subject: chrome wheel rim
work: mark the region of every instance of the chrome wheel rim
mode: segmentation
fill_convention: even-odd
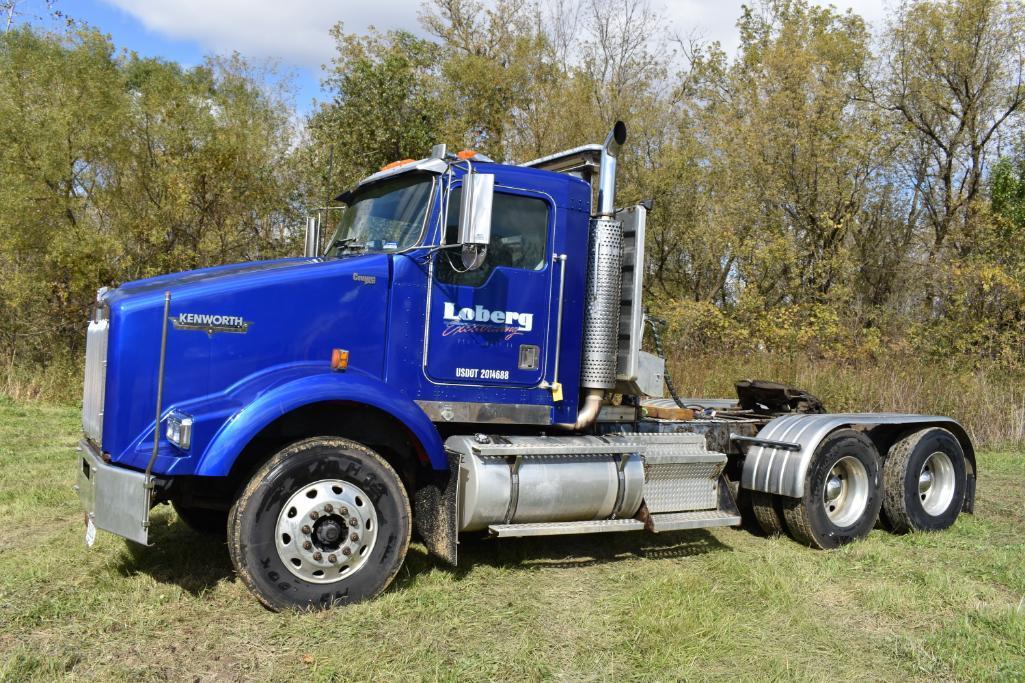
[[[867,508],[869,495],[869,479],[867,470],[862,462],[853,456],[845,456],[836,462],[830,470],[825,480],[822,495],[824,508],[830,521],[838,527],[847,527],[856,523]]]
[[[925,460],[918,476],[918,496],[926,513],[932,516],[938,516],[947,510],[953,500],[956,480],[953,465],[949,456],[945,453],[937,451],[933,453]]]
[[[275,547],[284,566],[296,577],[312,583],[333,583],[354,574],[366,563],[377,540],[378,521],[375,507],[365,492],[351,482],[340,480],[321,480],[302,487],[289,498],[279,513],[275,530]]]

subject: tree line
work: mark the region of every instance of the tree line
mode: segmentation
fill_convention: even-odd
[[[423,157],[436,142],[479,150],[498,160],[521,161],[601,139],[617,117],[627,121],[631,134],[620,167],[620,201],[655,200],[649,226],[647,306],[669,321],[672,353],[689,356],[775,352],[854,360],[894,353],[1022,368],[1025,325],[1025,8],[1019,0],[907,0],[895,6],[882,26],[870,27],[856,14],[797,0],[762,0],[746,6],[737,20],[739,47],[732,53],[694,36],[667,33],[665,17],[647,0],[427,0],[419,14],[423,32],[331,29],[338,49],[324,73],[325,101],[301,116],[274,75],[239,56],[213,57],[193,69],[120,51],[100,32],[73,22],[56,32],[16,25],[0,37],[0,312],[0,350],[11,365],[45,363],[56,354],[81,352],[84,319],[97,287],[168,271],[299,252],[304,212],[392,160]]]

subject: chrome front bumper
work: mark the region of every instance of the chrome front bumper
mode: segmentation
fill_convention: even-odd
[[[146,483],[146,478],[143,473],[105,463],[96,448],[87,440],[82,440],[79,445],[77,481],[76,489],[88,519],[97,527],[144,545],[148,545],[149,514],[152,490]]]

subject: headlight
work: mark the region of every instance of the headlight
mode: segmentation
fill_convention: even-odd
[[[174,411],[167,416],[166,436],[167,440],[174,445],[183,450],[189,450],[191,443],[191,434],[193,423],[193,418],[178,411]]]

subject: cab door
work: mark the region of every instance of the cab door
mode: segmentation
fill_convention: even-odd
[[[552,296],[552,250],[555,207],[548,195],[497,187],[493,198],[491,236],[485,259],[480,267],[471,271],[464,271],[458,249],[443,249],[436,254],[432,263],[424,369],[427,378],[434,383],[479,386],[536,387],[545,378],[548,360]],[[457,242],[460,189],[456,188],[451,192],[446,228],[446,245]]]

